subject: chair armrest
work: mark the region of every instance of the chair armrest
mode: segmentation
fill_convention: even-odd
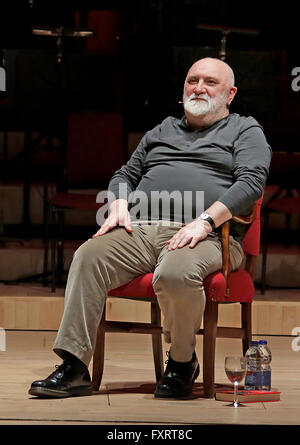
[[[257,206],[255,203],[250,214],[246,216],[241,215],[235,216],[232,217],[232,220],[239,223],[244,224],[251,224],[255,219],[256,218]]]
[[[230,249],[229,244],[230,230],[230,226],[231,220],[243,224],[251,224],[255,220],[257,207],[255,203],[250,214],[246,216],[238,215],[239,216],[234,216],[228,221],[222,224],[221,234],[222,244],[222,272],[225,278],[226,285],[225,292],[225,296],[229,297],[229,287],[230,265]]]

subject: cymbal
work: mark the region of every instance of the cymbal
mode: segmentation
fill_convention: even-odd
[[[255,29],[243,28],[235,28],[222,26],[214,25],[202,24],[198,24],[195,26],[199,29],[203,29],[208,30],[217,31],[221,32],[225,34],[233,33],[246,34],[256,35],[259,34],[259,30]]]
[[[35,35],[43,36],[62,37],[88,37],[93,35],[95,33],[91,30],[87,29],[78,29],[65,28],[61,26],[55,27],[38,27],[36,26],[32,28],[32,33]]]

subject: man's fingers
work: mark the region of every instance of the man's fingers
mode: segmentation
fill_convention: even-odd
[[[133,232],[133,229],[131,225],[130,221],[127,220],[126,222],[122,223],[121,220],[118,224],[116,221],[110,222],[106,221],[98,231],[94,234],[92,238],[94,238],[105,234],[114,228],[118,225],[124,227],[126,231],[131,232]]]
[[[123,219],[124,223],[122,224],[121,223],[120,221],[119,224],[122,225],[124,225],[125,230],[128,232],[133,232],[133,229],[131,225],[131,219],[129,214],[127,211],[127,215]]]
[[[108,231],[108,228],[101,227],[101,229],[96,232],[93,236],[92,238],[94,238],[100,236],[104,234]]]
[[[182,234],[179,236],[174,237],[170,240],[168,250],[174,250],[174,249],[183,247],[190,241],[190,237],[184,236]]]
[[[190,241],[189,247],[192,248],[196,246],[201,239],[201,237],[197,236],[199,237],[193,237],[191,243]]]
[[[127,224],[123,227],[125,227],[126,231],[131,232],[133,232],[133,229],[131,225],[129,224]]]
[[[95,235],[93,235],[93,239],[94,238],[98,236],[100,236],[106,233],[111,230],[111,229],[115,227],[115,225],[113,224],[104,223],[102,227],[97,231]]]
[[[183,232],[179,233],[179,232],[173,236],[170,240],[166,241],[166,243],[168,246],[168,250],[174,250],[177,248],[181,248],[189,244],[190,249],[191,248],[195,247],[200,240],[204,238],[203,234],[199,235],[193,235],[189,233],[185,233]]]

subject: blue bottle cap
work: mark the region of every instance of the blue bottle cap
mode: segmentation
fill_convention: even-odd
[[[265,344],[263,345],[267,344],[267,341],[265,340],[261,340],[260,339],[259,344]]]
[[[259,342],[257,341],[251,341],[251,345],[258,345]]]

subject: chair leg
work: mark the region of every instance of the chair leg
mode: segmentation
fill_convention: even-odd
[[[103,374],[104,364],[105,337],[105,320],[106,306],[104,306],[102,317],[99,325],[97,331],[97,335],[95,349],[93,355],[92,381],[92,387],[93,391],[98,391],[100,386]]]
[[[218,310],[218,302],[207,302],[204,314],[204,324],[203,347],[203,375],[204,397],[207,398],[213,398],[215,391],[214,386],[215,364],[215,349],[217,332]]]
[[[264,218],[263,230],[262,255],[262,259],[261,280],[261,294],[264,294],[266,289],[266,277],[267,261],[268,241],[269,216],[269,214],[268,209],[265,209]]]
[[[244,328],[245,332],[245,336],[242,341],[243,347],[243,355],[245,356],[246,352],[250,346],[252,338],[252,303],[241,303],[241,309],[242,327]]]
[[[298,243],[298,250],[300,247],[300,215],[298,215],[298,233],[297,231],[298,235],[297,245]]]
[[[59,209],[57,210],[58,222],[58,231],[57,252],[57,280],[59,284],[61,284],[63,280],[64,264],[64,237],[63,233],[64,223],[64,209]]]
[[[45,212],[45,225],[44,246],[44,255],[43,276],[43,286],[47,286],[48,266],[49,245],[49,228],[51,220],[50,209],[51,205],[47,203],[46,204],[47,209]]]
[[[285,246],[286,248],[290,247],[291,243],[289,237],[290,232],[291,234],[291,214],[287,214],[285,215],[286,223],[285,237],[286,236],[285,242]]]
[[[51,270],[52,274],[51,289],[52,292],[55,292],[56,288],[57,279],[56,254],[56,237],[57,235],[55,230],[56,220],[56,211],[51,204],[50,209],[50,214],[51,214],[50,218],[51,240]]]
[[[158,382],[161,378],[164,372],[163,359],[162,342],[161,333],[153,333],[152,336],[152,345],[154,362],[155,370],[156,381]],[[156,301],[155,303],[151,303],[151,323],[157,326],[161,326],[161,314],[159,306]]]

